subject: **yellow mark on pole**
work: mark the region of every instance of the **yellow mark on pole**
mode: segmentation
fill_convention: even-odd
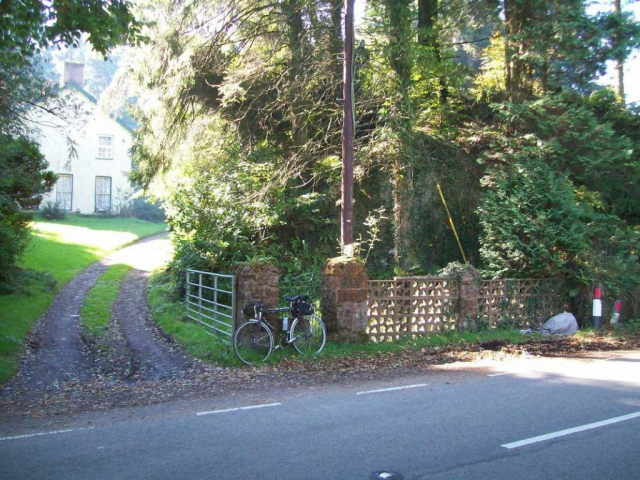
[[[450,224],[457,242],[463,259],[465,264],[468,263],[465,253],[457,232],[454,222],[447,205],[443,192],[439,183],[437,183],[437,189],[442,202],[445,208],[448,218]]]

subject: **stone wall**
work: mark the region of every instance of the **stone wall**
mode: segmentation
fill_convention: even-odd
[[[267,308],[274,308],[278,307],[279,297],[279,269],[271,264],[262,262],[258,263],[249,263],[240,265],[235,272],[237,279],[236,306],[236,324],[238,325],[247,319],[242,311],[243,307],[249,304],[257,302],[262,302],[263,306]],[[277,322],[272,318],[268,318],[271,324],[276,326]]]
[[[479,284],[478,280],[479,276],[475,269],[470,269],[463,272],[460,277],[459,302],[459,312],[457,326],[457,331],[474,330],[477,328],[477,309],[479,293]]]
[[[367,288],[368,280],[365,267],[363,263],[348,257],[338,257],[327,261],[323,269],[323,278],[321,304],[322,318],[329,332],[335,340],[354,341],[366,339],[366,328],[368,320],[367,311]]]

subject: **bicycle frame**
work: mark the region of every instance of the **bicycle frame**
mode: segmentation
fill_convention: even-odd
[[[267,309],[262,308],[262,304],[258,302],[254,307],[256,314],[256,320],[265,325],[272,333],[276,337],[280,340],[284,339],[287,344],[291,344],[295,339],[291,338],[291,326],[293,323],[293,319],[298,318],[293,315],[291,306],[287,307],[282,307]],[[281,331],[279,332],[268,322],[264,319],[264,315],[269,314],[279,314],[286,313],[290,313],[289,327],[285,332]],[[274,349],[278,349],[282,347],[279,342],[277,343],[274,342]]]

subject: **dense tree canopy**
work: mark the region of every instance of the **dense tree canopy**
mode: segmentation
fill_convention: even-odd
[[[372,276],[434,271],[461,258],[461,250],[489,275],[566,276],[577,286],[602,281],[617,289],[634,290],[640,282],[637,265],[640,166],[637,110],[625,107],[616,96],[594,83],[609,60],[624,60],[638,43],[637,23],[622,12],[588,16],[584,0],[432,0],[406,1],[370,0],[358,34],[354,64],[356,104],[356,185],[355,202],[356,230]],[[135,150],[137,180],[147,186],[165,175],[170,221],[179,250],[176,266],[195,265],[224,270],[240,259],[270,256],[288,273],[317,269],[327,256],[337,254],[340,175],[342,4],[339,0],[309,0],[206,2],[185,0],[150,2],[142,8],[150,25],[144,32],[151,39],[129,63],[130,94],[138,98],[135,114],[140,125]],[[454,237],[444,201],[457,228],[461,246]]]

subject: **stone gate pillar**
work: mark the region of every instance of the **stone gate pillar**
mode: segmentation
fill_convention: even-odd
[[[459,293],[459,314],[456,328],[460,331],[464,331],[468,329],[475,330],[477,327],[477,312],[479,292],[478,272],[474,269],[467,269],[459,277],[460,284]]]
[[[367,311],[367,289],[368,279],[365,266],[361,261],[348,257],[340,257],[327,260],[323,270],[321,307],[322,317],[327,327],[328,332],[338,341],[363,341],[367,339],[365,331],[368,322]]]
[[[242,309],[245,305],[259,301],[267,308],[274,308],[279,306],[279,269],[270,263],[260,262],[241,264],[235,272],[237,284],[236,291],[236,326],[243,322],[243,316]],[[278,325],[271,322],[273,326]]]

